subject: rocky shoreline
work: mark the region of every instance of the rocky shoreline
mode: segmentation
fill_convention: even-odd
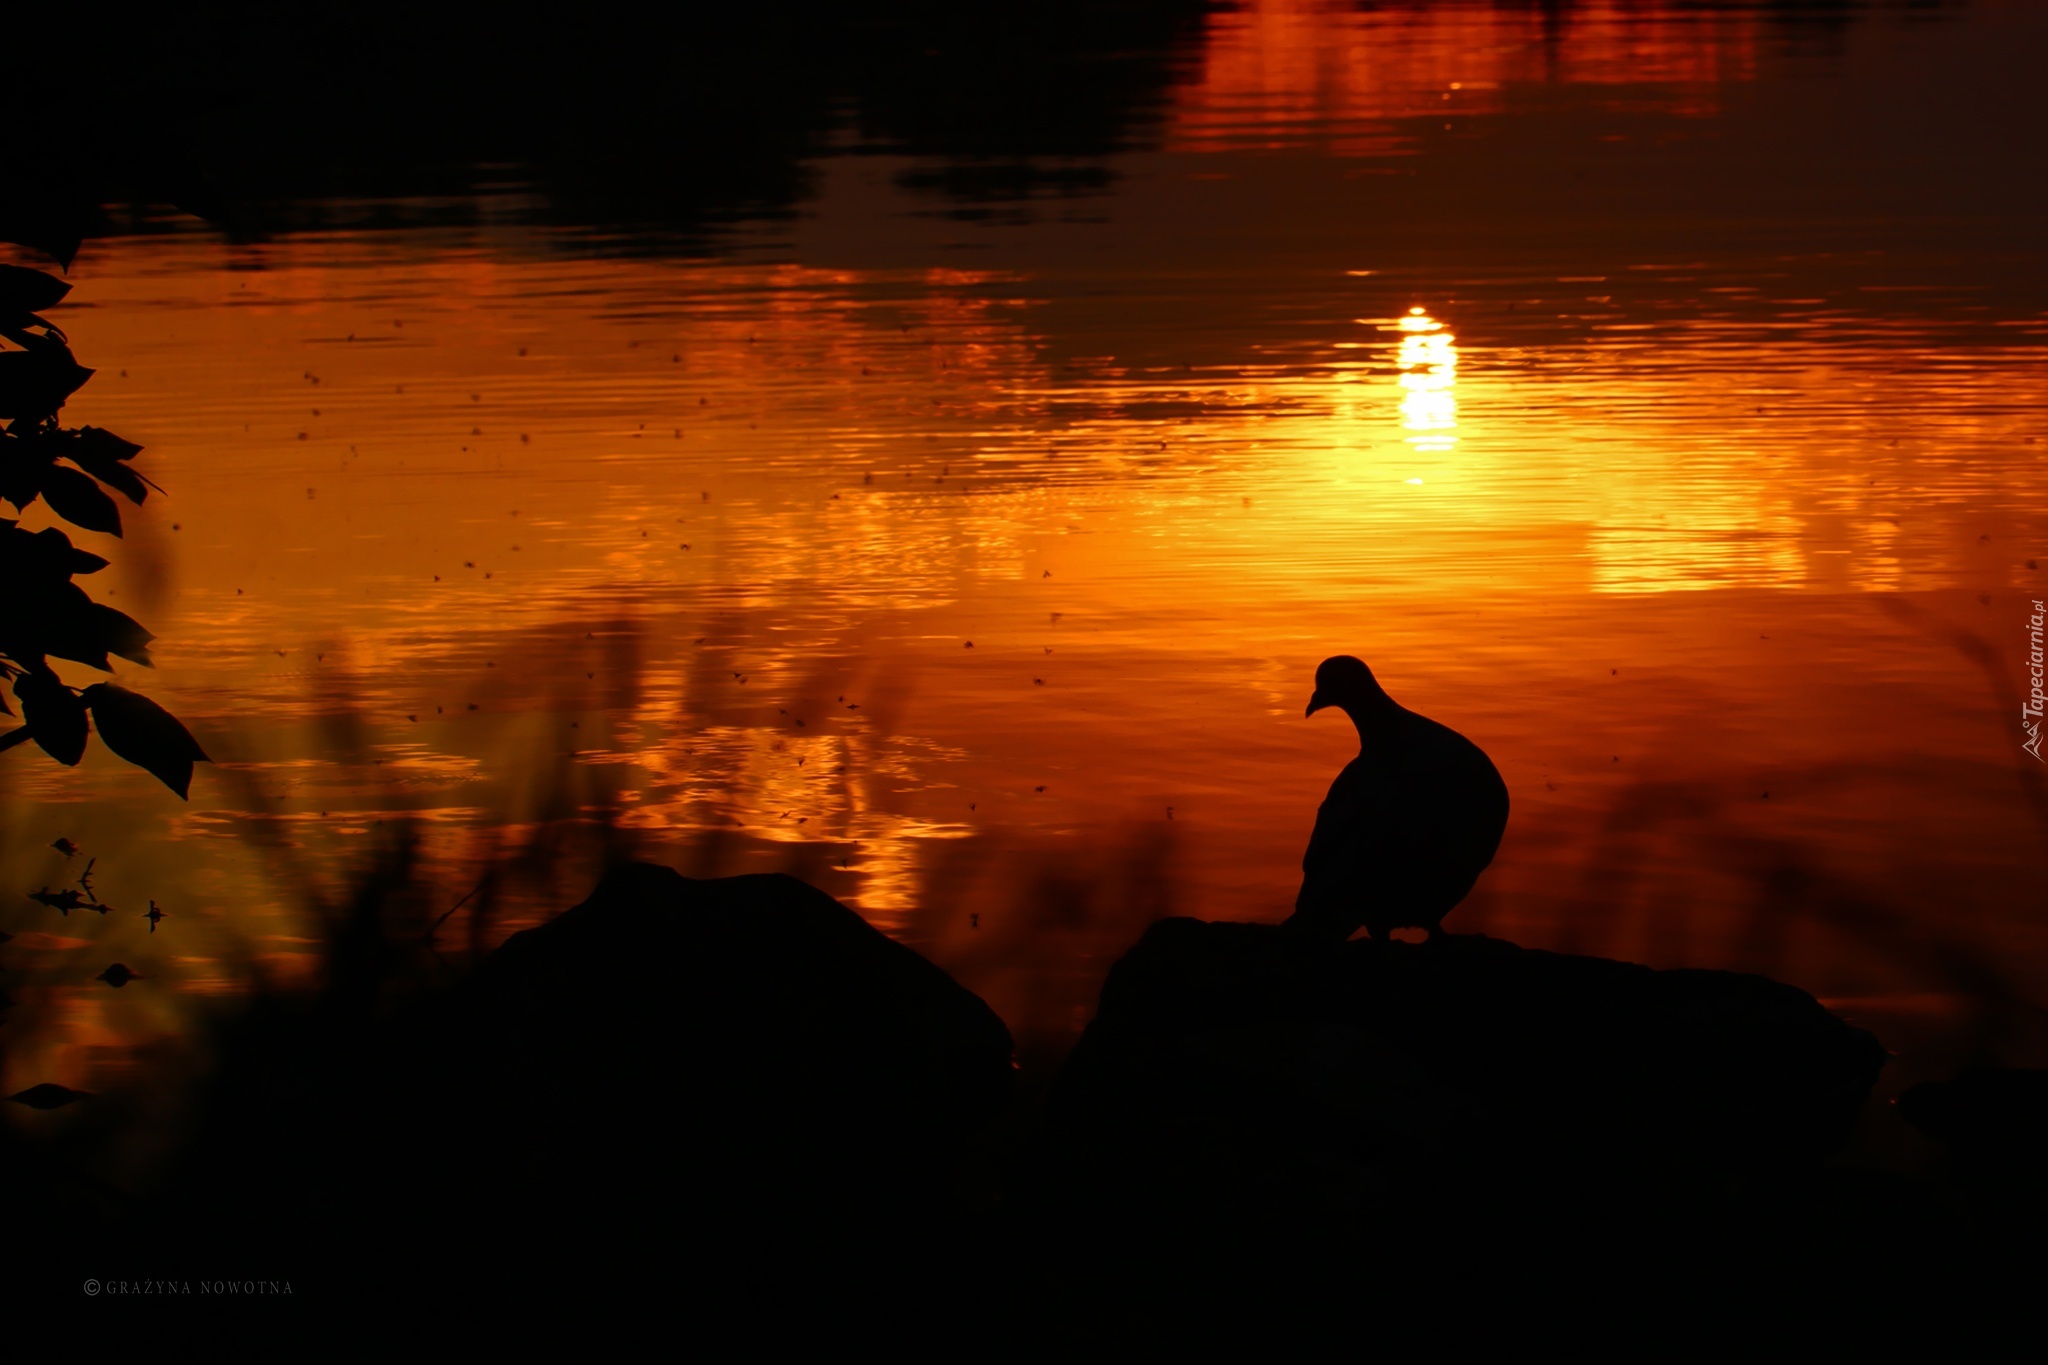
[[[680,1312],[781,1336],[873,1332],[1046,1344],[1078,1334],[1155,1339],[1318,1323],[1472,1302],[1532,1304],[1611,1323],[1620,1304],[1663,1315],[1770,1303],[1832,1312],[1955,1230],[1909,1190],[1828,1168],[1886,1062],[1882,1046],[1793,987],[1736,972],[1676,971],[1542,952],[1475,935],[1427,943],[1307,944],[1271,925],[1158,921],[1109,973],[1098,1012],[1039,1109],[1019,1116],[1009,1031],[977,996],[822,892],[783,875],[700,881],[638,863],[615,869],[584,903],[508,941],[460,984],[387,1010],[343,1005],[335,982],[321,1005],[247,1025],[224,1061],[183,1162],[162,1187],[63,1213],[50,1261],[60,1302],[75,1264],[250,1263],[302,1278],[296,1304],[358,1302],[350,1328],[375,1338],[395,1321],[430,1320],[465,1338],[567,1331],[587,1308],[633,1317]],[[967,1192],[961,1173],[979,1135],[1001,1122],[1020,1134],[995,1199]],[[1950,1095],[1930,1102],[1983,1128],[1983,1103]]]

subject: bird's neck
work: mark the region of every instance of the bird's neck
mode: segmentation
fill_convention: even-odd
[[[1390,737],[1394,722],[1402,713],[1402,708],[1383,694],[1380,698],[1342,703],[1342,709],[1354,725],[1360,738],[1361,752],[1371,752],[1383,746]]]

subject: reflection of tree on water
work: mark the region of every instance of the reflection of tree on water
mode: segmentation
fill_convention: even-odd
[[[1197,34],[1205,0],[1130,0],[1110,6],[1070,0],[1025,7],[955,6],[908,0],[852,8],[806,1],[656,8],[609,3],[582,8],[573,20],[544,25],[480,24],[465,7],[374,2],[340,9],[297,5],[253,20],[232,6],[141,13],[94,36],[95,100],[80,107],[57,77],[30,71],[31,104],[62,102],[76,140],[109,147],[102,199],[141,206],[166,197],[157,162],[132,155],[137,129],[209,171],[251,225],[487,219],[495,191],[537,189],[539,217],[609,227],[632,222],[698,236],[738,213],[784,213],[808,191],[806,160],[852,129],[865,141],[921,159],[920,180],[963,202],[1066,193],[1102,182],[1101,158],[1128,145],[1158,114],[1180,49]],[[58,19],[23,13],[16,51],[66,50]]]
[[[30,66],[17,116],[47,118],[92,159],[93,198],[136,207],[179,198],[202,166],[250,223],[317,227],[489,219],[509,207],[554,221],[611,226],[632,222],[701,237],[739,213],[786,213],[809,192],[811,157],[849,141],[910,156],[909,183],[944,194],[957,212],[985,216],[993,203],[1091,191],[1112,176],[1107,156],[1169,137],[1200,140],[1209,122],[1228,119],[1275,78],[1293,101],[1335,98],[1345,119],[1373,131],[1485,107],[1508,82],[1550,79],[1671,87],[1686,113],[1712,109],[1720,83],[1753,75],[1769,34],[1838,34],[1875,7],[1852,3],[1746,6],[1702,23],[1693,6],[1617,6],[1609,0],[1527,5],[1221,6],[1198,0],[1060,1],[1029,6],[948,5],[912,0],[850,7],[802,1],[654,9],[615,2],[584,6],[573,21],[547,25],[477,24],[462,7],[377,0],[340,9],[296,5],[251,21],[231,4],[142,12],[92,37],[93,99],[77,100],[62,74]],[[56,16],[21,12],[16,50],[63,51],[75,38]],[[1234,38],[1298,30],[1279,63]],[[1195,90],[1191,127],[1165,127],[1188,87]],[[1352,138],[1382,151],[1386,133]]]

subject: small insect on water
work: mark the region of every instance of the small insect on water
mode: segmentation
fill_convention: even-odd
[[[89,908],[89,903],[81,893],[73,889],[55,890],[45,887],[36,892],[28,893],[28,898],[46,906],[57,909],[67,917],[71,909]]]

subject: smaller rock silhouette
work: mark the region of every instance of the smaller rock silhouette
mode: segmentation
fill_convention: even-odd
[[[82,1099],[91,1098],[91,1093],[73,1090],[53,1083],[41,1083],[10,1096],[11,1101],[36,1109],[51,1110],[63,1107]]]

